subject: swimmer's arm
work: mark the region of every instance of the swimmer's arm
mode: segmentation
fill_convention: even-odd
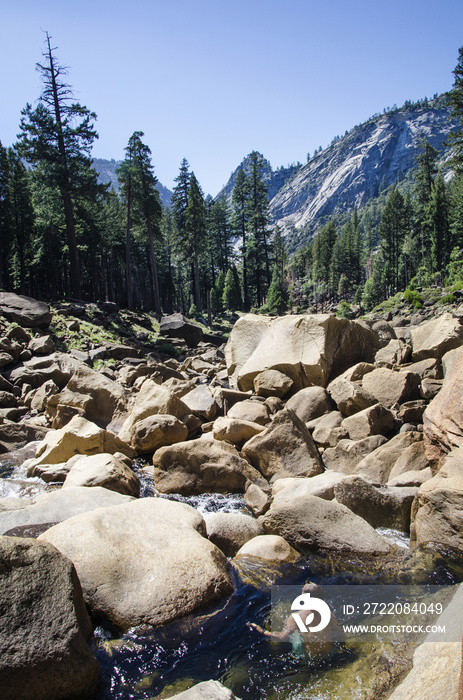
[[[247,623],[248,627],[252,628],[261,633],[265,636],[282,641],[286,640],[297,628],[297,624],[291,615],[288,619],[282,631],[274,633],[263,629],[262,627],[253,623]]]

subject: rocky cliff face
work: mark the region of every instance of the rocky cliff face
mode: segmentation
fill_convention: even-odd
[[[261,158],[261,176],[267,188],[267,194],[270,201],[300,169],[302,167],[300,163],[287,166],[288,167],[281,167],[274,171],[269,161],[261,154],[259,154]],[[251,157],[249,153],[231,175],[228,181],[219,193],[218,197],[224,194],[228,202],[231,203],[233,191],[239,170],[243,170],[248,177],[251,172]]]
[[[98,183],[108,183],[118,194],[119,190],[119,183],[116,170],[120,165],[121,161],[101,159],[94,158],[93,161],[93,167],[96,171],[98,175]],[[172,192],[159,181],[156,186],[160,194],[161,199],[163,206],[169,206],[171,200]]]
[[[304,227],[310,231],[333,215],[352,211],[355,206],[359,208],[378,195],[381,187],[391,185],[415,166],[415,158],[420,150],[420,140],[426,136],[432,145],[440,151],[444,161],[447,154],[443,144],[449,133],[458,124],[449,120],[450,109],[445,105],[445,99],[441,97],[426,104],[418,104],[371,118],[363,124],[355,127],[347,134],[316,155],[303,165],[272,171],[270,163],[263,158],[262,176],[269,189],[271,223],[280,225],[285,232]],[[230,199],[238,170],[242,168],[248,173],[250,160],[249,155],[231,176],[223,191]]]

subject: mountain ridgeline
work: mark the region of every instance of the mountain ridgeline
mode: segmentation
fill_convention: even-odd
[[[301,231],[300,242],[312,236],[318,226],[323,225],[331,216],[351,214],[355,207],[360,209],[387,187],[404,178],[417,165],[415,160],[422,148],[422,139],[427,138],[430,144],[439,151],[441,163],[445,166],[449,151],[444,144],[450,132],[458,126],[458,120],[449,118],[451,110],[443,96],[431,101],[427,100],[373,117],[363,124],[356,126],[343,137],[334,139],[331,145],[315,154],[305,164],[272,170],[269,162],[263,158],[261,176],[268,188],[269,208],[272,225],[279,225],[285,234],[295,229]],[[247,156],[234,172],[221,192],[230,200],[238,172],[241,168],[248,174],[251,158]]]
[[[119,193],[120,186],[116,170],[120,166],[122,161],[116,161],[115,159],[107,160],[108,159],[93,158],[93,167],[96,171],[98,176],[97,181],[101,184],[109,184],[111,189],[112,187],[116,193]],[[158,190],[163,206],[170,206],[172,194],[171,190],[170,190],[158,181],[155,188]]]

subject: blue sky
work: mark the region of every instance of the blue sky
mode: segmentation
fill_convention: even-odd
[[[189,0],[133,0],[126,2],[99,0],[66,3],[61,0],[23,0],[19,4],[2,0],[1,7],[0,78],[2,101],[0,112],[0,139],[5,146],[15,142],[22,107],[28,102],[34,103],[40,93],[40,76],[34,69],[43,49],[44,29],[51,33],[60,63],[70,67],[69,78],[77,99],[98,114],[97,128],[100,136],[92,151],[95,157],[120,159],[131,133],[144,130],[159,180],[171,188],[182,158],[187,157],[205,192],[215,195],[244,156],[254,149],[263,153],[274,167],[305,159],[308,153],[389,106],[447,91],[452,85],[459,47],[463,45],[463,2],[459,0],[390,0],[383,2],[360,0],[287,0],[283,3],[272,0]]]

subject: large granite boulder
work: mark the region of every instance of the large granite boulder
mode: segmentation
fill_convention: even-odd
[[[331,501],[334,497],[334,490],[336,485],[349,477],[345,474],[329,470],[320,474],[307,478],[282,478],[275,481],[272,487],[273,503],[278,503],[284,500],[290,501],[301,496],[313,495]]]
[[[21,326],[35,328],[47,328],[52,320],[52,314],[49,307],[46,303],[24,296],[9,292],[0,292],[0,312],[8,319],[17,323]]]
[[[155,486],[161,493],[179,493],[183,495],[193,495],[209,492],[227,493],[232,492],[244,492],[250,482],[266,487],[267,483],[260,473],[238,454],[237,450],[229,442],[200,438],[157,449],[153,457]]]
[[[181,313],[176,313],[162,318],[160,324],[160,335],[171,338],[182,338],[189,346],[194,347],[198,345],[203,339],[203,331],[198,325],[184,317]]]
[[[419,397],[419,390],[420,379],[419,375],[406,370],[400,371],[394,371],[386,367],[382,367],[375,370],[364,377],[362,384],[364,390],[383,405],[389,408],[396,404],[401,404]]]
[[[272,505],[265,515],[260,518],[267,533],[280,535],[293,547],[298,551],[305,552],[324,550],[339,552],[352,552],[376,555],[389,553],[390,546],[368,523],[343,505],[314,496],[302,496],[290,501],[284,500]]]
[[[161,447],[177,443],[186,440],[188,433],[188,428],[184,423],[174,416],[166,414],[154,414],[143,419],[133,424],[130,431],[130,444],[138,454],[152,453]]]
[[[354,470],[355,473],[376,484],[384,485],[389,481],[390,475],[395,465],[407,448],[414,443],[422,441],[422,433],[415,431],[407,431],[409,432],[400,433],[384,444],[380,446],[368,455],[358,463]]]
[[[110,432],[79,416],[75,416],[64,428],[48,432],[43,440],[37,447],[34,463],[38,465],[58,464],[69,460],[77,454],[88,455],[121,452],[131,457],[133,453],[131,447]]]
[[[26,446],[28,443],[42,440],[50,430],[46,427],[33,424],[27,421],[19,423],[15,423],[10,421],[5,421],[0,424],[0,453],[10,452]]]
[[[121,631],[140,624],[162,625],[204,608],[233,591],[229,576],[227,558],[207,539],[204,521],[200,514],[190,506],[160,498],[144,498],[124,505],[95,510],[69,519],[53,527],[41,535],[39,540],[51,543],[74,563],[82,586],[85,601],[93,612],[105,617]]]
[[[97,486],[92,488],[80,487],[70,487],[45,493],[29,500],[19,499],[14,508],[3,510],[0,505],[0,535],[12,535],[24,537],[37,536],[57,523],[79,514],[92,510],[127,503],[134,499],[131,497],[122,495],[108,489]],[[6,499],[1,499],[0,503]]]
[[[328,393],[324,388],[317,386],[300,389],[295,395],[290,398],[286,404],[286,408],[293,410],[300,419],[305,423],[309,422],[332,411],[334,407]]]
[[[2,700],[56,700],[90,696],[98,680],[99,666],[87,643],[92,634],[92,627],[85,606],[79,581],[71,561],[49,544],[26,538],[0,537],[0,684]]]
[[[259,424],[263,426],[270,422],[270,413],[267,405],[261,401],[250,399],[245,399],[234,404],[227,413],[227,418],[237,419]]]
[[[350,439],[354,440],[358,440],[375,435],[386,435],[391,432],[394,427],[394,416],[392,412],[381,404],[377,403],[354,414],[345,418],[341,425],[349,434]]]
[[[293,387],[293,381],[287,376],[277,370],[265,370],[254,377],[254,390],[257,395],[265,397],[275,396],[282,399]]]
[[[84,456],[77,459],[69,471],[63,484],[63,488],[76,487],[101,487],[126,495],[138,497],[140,492],[140,482],[137,476],[130,467],[114,455],[106,453],[89,456]]]
[[[215,440],[224,440],[235,445],[240,445],[264,430],[264,426],[254,422],[242,419],[226,417],[218,417],[213,424],[212,433]]]
[[[440,463],[447,453],[456,448],[463,446],[463,354],[459,354],[456,358],[451,369],[446,375],[442,388],[435,398],[430,402],[423,415],[423,420],[427,455],[433,467],[437,469]]]
[[[256,536],[243,545],[236,554],[236,558],[250,557],[274,564],[292,563],[296,561],[300,558],[300,554],[282,537],[278,535],[261,534]]]
[[[183,418],[190,413],[188,407],[184,404],[182,400],[166,387],[158,384],[149,378],[143,384],[140,390],[136,395],[133,403],[129,408],[128,413],[119,432],[119,437],[123,440],[129,442],[138,422],[142,421],[150,416],[160,414],[167,415],[171,415],[179,419]]]
[[[332,381],[328,386],[328,391],[340,412],[347,417],[359,412],[377,403],[377,399],[370,394],[364,389],[359,381],[352,381],[343,376],[340,376]]]
[[[287,316],[275,318],[250,314],[246,314],[235,323],[224,352],[231,384],[243,390],[252,390],[254,378],[266,369],[275,369],[292,378],[296,389],[312,385],[326,386],[330,378],[338,374],[360,360],[372,361],[378,348],[378,339],[375,333],[355,322],[336,318],[328,314]]]
[[[463,326],[458,319],[454,317],[451,313],[446,313],[439,317],[432,319],[421,324],[416,328],[411,331],[411,341],[413,349],[413,353],[412,358],[414,362],[430,358],[441,358],[448,351],[463,345]]]
[[[412,539],[418,546],[432,543],[450,547],[462,554],[463,550],[463,447],[460,447],[449,454],[445,459],[439,472],[420,487],[412,515],[414,522],[412,529]]]
[[[81,364],[78,360],[68,354],[56,352],[50,355],[35,357],[14,368],[8,372],[8,380],[16,385],[28,384],[33,388],[37,388],[50,379],[61,389],[67,384],[73,374],[77,371]]]
[[[358,440],[342,439],[337,443],[335,447],[326,449],[323,454],[323,461],[326,469],[348,474],[352,474],[359,463],[369,454],[388,441],[383,435],[374,435]]]
[[[103,374],[81,364],[71,378],[63,391],[50,397],[47,403],[47,414],[54,419],[57,405],[73,406],[83,409],[85,418],[102,427],[106,427],[113,419],[115,413],[121,414],[125,411],[127,400],[123,387]]]
[[[271,424],[263,431],[246,442],[242,449],[242,453],[268,480],[290,476],[309,477],[322,472],[323,468],[321,458],[308,429],[295,412],[289,409],[285,409],[276,414]]]

